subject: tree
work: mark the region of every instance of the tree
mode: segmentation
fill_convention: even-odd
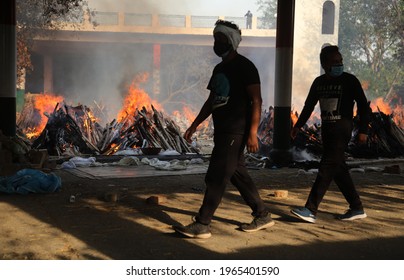
[[[391,101],[395,97],[404,97],[404,76],[402,72],[402,66],[404,59],[404,20],[403,16],[404,6],[404,1],[400,0],[340,0],[339,35],[339,45],[344,57],[344,64],[347,70],[355,74],[363,83],[365,89],[370,99],[382,97],[387,101]],[[260,10],[263,14],[263,20],[268,27],[276,16],[276,8],[277,0],[256,0]]]
[[[373,98],[382,97],[390,101],[394,95],[398,95],[404,84],[401,66],[404,59],[403,50],[404,39],[403,2],[399,0],[341,0],[340,16],[339,44],[344,56],[344,63],[350,72],[355,73],[363,82],[369,98]]]
[[[167,46],[165,50],[168,55],[164,55],[165,59],[161,71],[165,86],[159,99],[160,103],[167,109],[178,108],[178,105],[186,106],[194,111],[198,111],[206,99],[209,92],[206,88],[213,68],[218,59],[214,54],[211,47],[205,47],[183,46],[174,45],[172,46]]]
[[[262,22],[263,28],[269,28],[267,29],[276,28],[277,12],[277,0],[257,0],[258,8],[259,11],[263,14],[262,18],[263,18]]]
[[[30,55],[32,51],[33,41],[35,37],[45,32],[59,29],[68,23],[77,26],[82,22],[85,11],[90,16],[90,20],[94,12],[90,10],[87,1],[83,0],[44,0],[40,1],[36,0],[16,0],[16,15],[17,23],[16,27],[17,45],[17,84],[21,83],[26,72],[32,70]]]

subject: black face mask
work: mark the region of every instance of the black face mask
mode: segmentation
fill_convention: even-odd
[[[228,54],[228,52],[232,49],[232,45],[227,43],[221,43],[215,42],[213,48],[214,51],[217,56],[222,57]]]

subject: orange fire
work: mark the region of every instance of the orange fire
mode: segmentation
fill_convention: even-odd
[[[182,112],[177,111],[177,110],[172,113],[173,116],[176,120],[185,122],[185,124],[187,127],[185,129],[189,127],[195,119],[197,114],[188,107],[183,105]],[[200,124],[198,128],[199,129],[205,128],[208,127],[209,123],[206,119],[205,121]]]
[[[295,113],[294,114],[292,109],[291,114],[291,122],[292,126],[297,122],[298,118],[297,112]]]
[[[196,116],[194,112],[189,108],[185,106],[183,108],[183,112],[182,112],[184,117],[186,118],[190,125],[192,123]]]
[[[392,109],[389,104],[385,103],[382,97],[376,99],[371,102],[370,106],[373,112],[377,112],[379,110],[385,114],[389,115],[392,113]]]
[[[45,94],[39,94],[35,96],[34,101],[34,107],[38,112],[40,117],[40,121],[38,125],[34,128],[30,128],[27,130],[30,130],[26,134],[29,139],[36,137],[38,137],[42,131],[45,127],[47,122],[47,115],[51,114],[54,110],[57,104],[63,101],[64,99],[63,97],[51,94],[46,93],[48,94],[43,93]]]
[[[372,101],[370,105],[372,112],[375,112],[380,111],[387,115],[392,115],[392,117],[395,123],[400,127],[404,127],[404,114],[402,105],[400,104],[395,105],[395,107],[390,106],[389,104],[384,101],[382,97],[381,97]]]
[[[143,73],[145,74],[138,75],[132,82],[128,89],[128,92],[124,100],[124,105],[118,114],[117,120],[120,122],[128,116],[134,116],[137,109],[140,110],[144,107],[148,110],[151,110],[151,105],[153,105],[156,109],[160,111],[162,107],[157,101],[152,99],[145,91],[144,89],[140,88],[140,84],[146,82],[148,78],[148,73]]]

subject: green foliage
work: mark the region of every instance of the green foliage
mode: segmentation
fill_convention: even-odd
[[[339,45],[344,58],[344,63],[347,71],[354,73],[363,83],[368,96],[370,99],[382,97],[389,101],[396,97],[404,97],[404,77],[402,67],[404,60],[404,20],[403,16],[404,6],[404,0],[340,0],[339,35]],[[268,27],[274,24],[274,18],[276,22],[276,11],[277,0],[256,0],[259,8],[263,15],[264,25]]]
[[[262,28],[266,28],[270,29],[276,27],[277,13],[277,0],[257,0],[258,9],[262,14]]]
[[[370,99],[375,98],[382,97],[386,99],[390,99],[395,95],[401,94],[397,91],[403,86],[404,81],[401,67],[403,60],[403,32],[404,28],[403,23],[403,2],[399,0],[341,0],[340,15],[339,45],[344,56],[344,63],[349,71],[355,74],[367,85],[365,88]]]
[[[83,16],[86,11],[90,19],[93,14],[93,12],[89,9],[87,1],[83,0],[16,0],[17,38],[17,84],[21,84],[24,74],[28,71],[32,70],[30,55],[32,51],[33,39],[46,31],[57,30],[61,28],[68,23],[78,27],[83,20]]]

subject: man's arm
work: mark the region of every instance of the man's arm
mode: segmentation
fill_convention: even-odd
[[[355,98],[357,105],[359,117],[359,125],[358,142],[361,144],[365,144],[367,141],[368,131],[368,127],[370,120],[370,116],[371,110],[369,106],[368,102],[362,87],[358,79],[355,76],[355,81],[354,92],[356,93]]]
[[[184,135],[184,139],[189,142],[192,142],[191,138],[193,134],[196,130],[199,125],[207,118],[209,117],[212,112],[212,105],[213,93],[211,92],[207,100],[206,100],[199,113],[189,128],[185,131]]]
[[[318,100],[315,93],[315,82],[312,83],[309,93],[305,101],[305,103],[297,121],[291,130],[290,134],[292,139],[296,139],[295,138],[303,125],[305,124],[310,117],[313,111],[316,104],[317,104]]]
[[[260,84],[255,84],[247,86],[247,92],[250,98],[252,106],[251,125],[247,141],[247,151],[251,153],[257,152],[259,148],[257,134],[260,121],[261,113],[262,100],[261,93]]]

